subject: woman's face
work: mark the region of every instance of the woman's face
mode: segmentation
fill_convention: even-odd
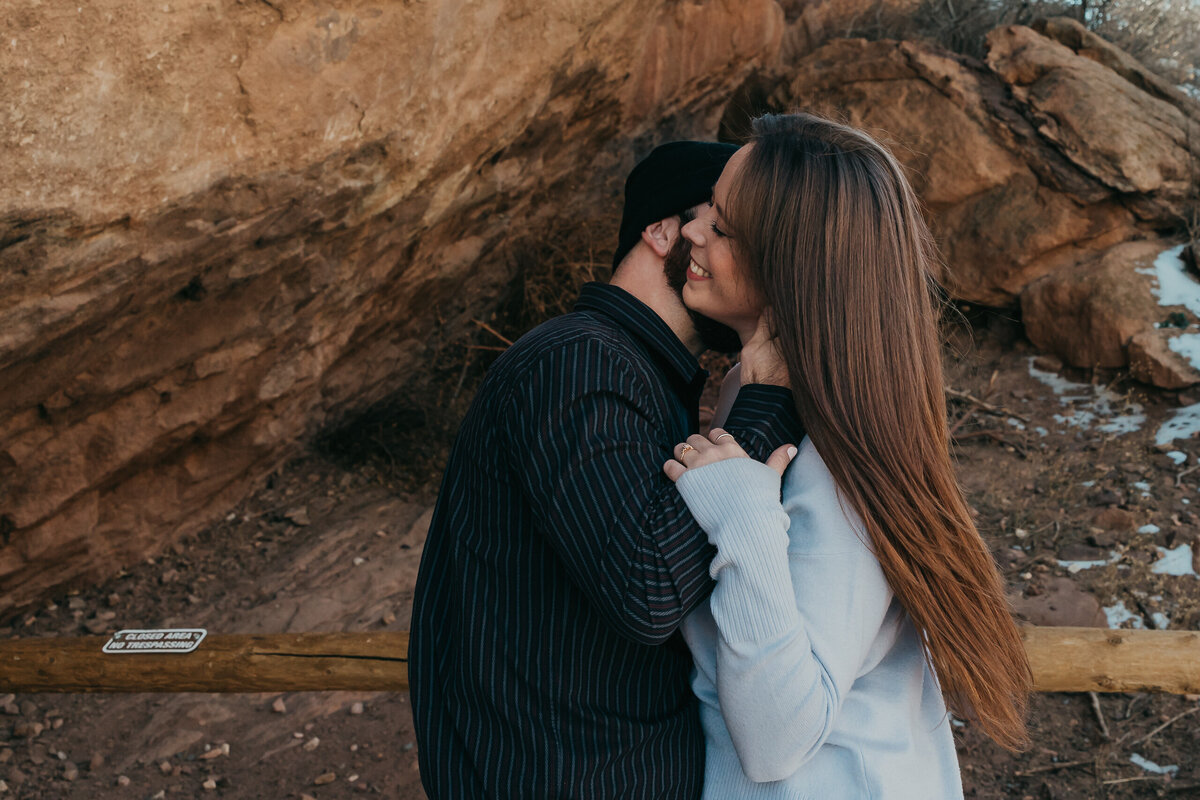
[[[744,268],[739,263],[725,223],[729,194],[734,179],[750,148],[748,144],[731,157],[714,187],[712,202],[702,207],[697,217],[683,227],[682,233],[692,244],[691,259],[683,292],[683,300],[688,307],[701,314],[729,326],[738,332],[744,342],[753,334],[763,306],[752,286]]]

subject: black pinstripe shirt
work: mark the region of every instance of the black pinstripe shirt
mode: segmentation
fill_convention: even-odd
[[[547,322],[520,339],[493,365],[462,424],[448,464],[421,563],[414,602],[409,670],[422,780],[431,800],[483,798],[579,798],[583,800],[700,797],[704,754],[696,701],[688,686],[691,659],[676,630],[682,620],[712,590],[707,568],[715,553],[661,467],[674,445],[698,430],[698,399],[707,374],[661,318],[630,294],[614,286],[587,284],[573,312]],[[789,392],[777,386],[744,386],[725,426],[760,461],[781,443],[799,442],[803,434]]]

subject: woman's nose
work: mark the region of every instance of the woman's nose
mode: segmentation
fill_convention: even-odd
[[[698,217],[684,224],[682,231],[682,235],[695,246],[703,246],[704,242],[703,237],[703,227],[701,219]]]

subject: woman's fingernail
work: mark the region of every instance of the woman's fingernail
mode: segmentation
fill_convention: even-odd
[[[788,448],[787,453],[790,460],[795,457],[798,451],[796,447],[793,446]]]

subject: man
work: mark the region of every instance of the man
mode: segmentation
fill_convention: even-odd
[[[703,774],[703,736],[688,680],[692,660],[676,631],[684,616],[712,591],[708,568],[715,553],[662,469],[675,444],[698,432],[698,401],[706,376],[695,358],[706,345],[663,268],[668,259],[679,273],[688,260],[680,232],[680,214],[706,200],[733,146],[681,141],[659,147],[629,175],[615,271],[610,284],[585,285],[574,311],[535,328],[495,362],[464,420],[450,457],[415,588],[409,677],[423,783],[431,800],[474,798],[698,798]],[[777,386],[745,385],[724,426],[753,457],[763,460],[778,446],[802,436],[790,392]]]

